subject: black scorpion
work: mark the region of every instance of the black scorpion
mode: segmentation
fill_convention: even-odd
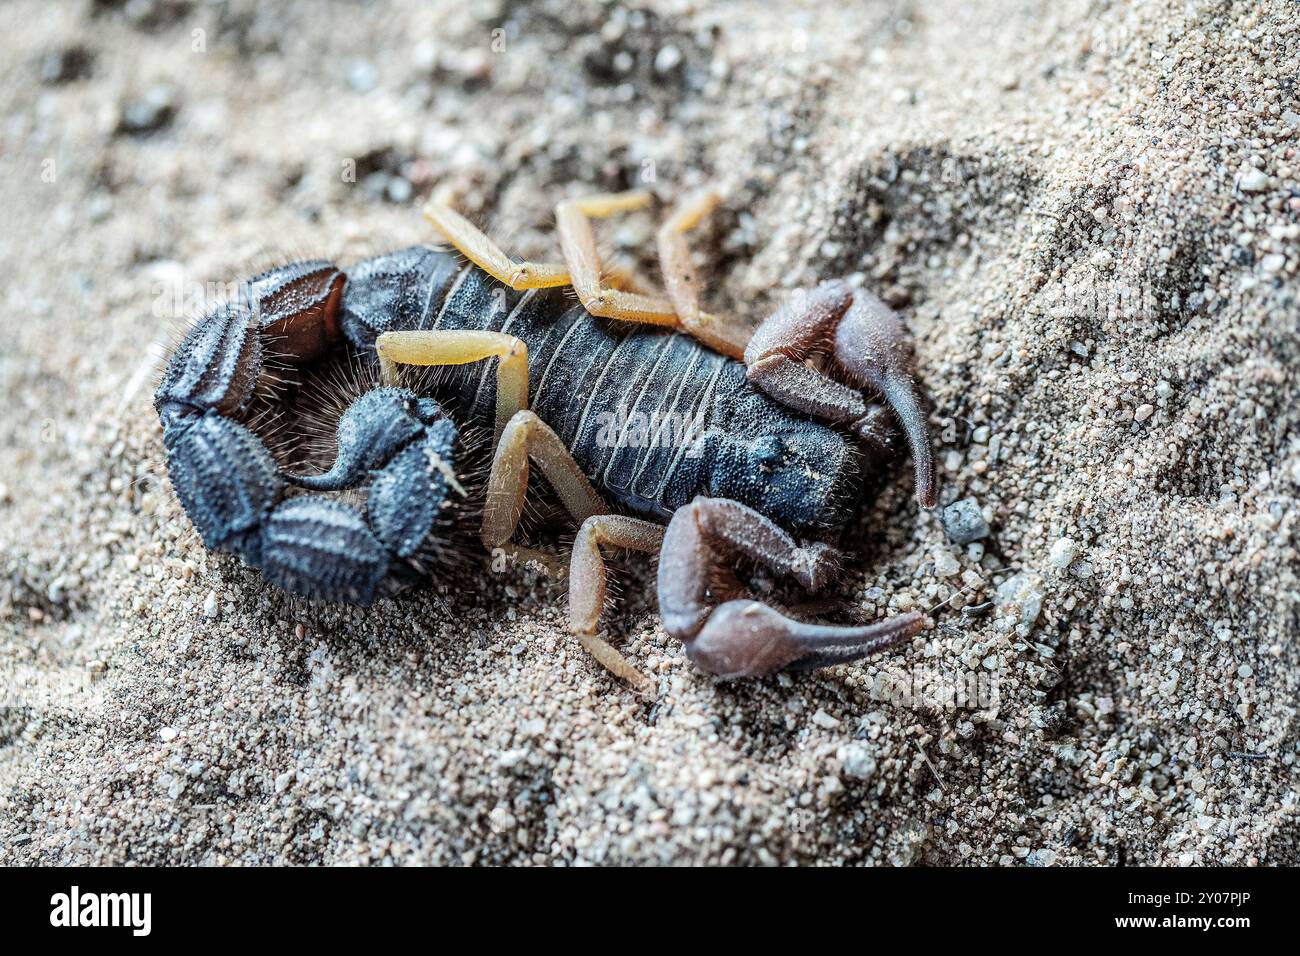
[[[645,194],[618,194],[561,204],[557,211],[565,265],[514,263],[443,202],[432,202],[426,215],[458,251],[423,245],[372,258],[344,273],[324,261],[299,262],[267,271],[244,284],[237,298],[202,317],[175,350],[156,393],[171,483],[207,547],[233,552],[278,587],[324,600],[365,604],[408,587],[440,559],[452,503],[466,493],[458,479],[459,431],[445,407],[449,398],[462,421],[493,429],[495,452],[483,507],[482,540],[487,547],[525,558],[538,554],[512,545],[532,464],[538,466],[580,527],[569,565],[571,629],[603,665],[637,685],[646,680],[597,634],[606,593],[601,545],[660,552],[657,590],[663,625],[702,669],[726,677],[766,674],[785,667],[812,668],[857,659],[918,633],[925,619],[915,612],[863,627],[818,626],[797,621],[748,596],[733,568],[747,558],[816,590],[836,573],[836,552],[822,540],[844,525],[859,501],[864,475],[884,464],[899,423],[915,457],[917,499],[931,507],[937,497],[929,441],[911,366],[911,345],[900,319],[874,296],[838,281],[827,281],[771,316],[747,342],[734,328],[701,311],[684,235],[716,200],[708,195],[682,207],[658,235],[667,299],[638,291],[635,279],[605,271],[596,258],[589,218],[645,205]],[[271,356],[309,371],[341,347],[380,367],[385,383],[358,396],[339,419],[335,463],[322,474],[296,474],[279,464],[250,425],[249,411]],[[402,364],[448,365],[433,395],[400,385]],[[364,509],[320,493],[366,489]]]

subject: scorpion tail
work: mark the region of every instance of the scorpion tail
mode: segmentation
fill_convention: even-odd
[[[219,306],[197,322],[175,349],[155,395],[172,484],[208,548],[233,551],[277,586],[312,597],[363,605],[412,583],[416,561],[437,551],[449,519],[443,512],[450,488],[459,489],[453,470],[457,430],[435,402],[398,388],[374,388],[356,399],[342,416],[337,431],[338,456],[332,468],[322,475],[285,475],[253,427],[255,402],[268,354],[300,367],[321,358],[340,342],[339,305],[347,278],[328,262],[297,262],[271,270],[244,283],[236,301]],[[291,496],[288,483],[320,492],[373,487],[365,510],[314,494]]]

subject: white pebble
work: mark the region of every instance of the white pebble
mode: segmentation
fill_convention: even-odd
[[[219,611],[218,598],[215,590],[210,590],[207,594],[205,598],[202,611],[205,617],[209,619],[214,619],[218,617]]]
[[[1071,539],[1063,536],[1052,545],[1049,555],[1049,561],[1053,567],[1063,569],[1068,568],[1077,556],[1078,550],[1077,544]]]
[[[839,726],[840,721],[832,716],[822,709],[818,709],[812,716],[813,723],[825,729],[832,729]]]
[[[1261,170],[1250,166],[1246,166],[1241,169],[1238,179],[1238,185],[1241,190],[1247,192],[1260,192],[1266,190],[1270,178]]]
[[[654,70],[660,74],[669,72],[677,66],[682,60],[682,53],[676,46],[668,45],[659,50],[654,61]]]
[[[877,767],[877,761],[869,750],[861,745],[855,744],[847,747],[843,750],[842,764],[845,775],[862,780],[868,780],[875,774]]]
[[[1029,572],[1020,572],[1007,579],[997,588],[997,596],[1000,614],[1004,617],[1013,617],[1018,631],[1026,634],[1031,630],[1041,611],[1044,594],[1041,578]]]
[[[949,577],[959,572],[960,566],[957,560],[949,550],[940,548],[934,552],[933,559],[936,574],[942,577]]]
[[[162,728],[159,732],[160,739],[164,742],[170,742],[176,738],[179,732],[175,728],[168,726]]]
[[[1133,419],[1137,422],[1142,422],[1149,418],[1154,412],[1154,406],[1148,403],[1144,403],[1136,408]]]

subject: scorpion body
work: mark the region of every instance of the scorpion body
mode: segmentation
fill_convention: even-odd
[[[604,499],[630,512],[663,521],[699,494],[735,499],[800,532],[833,527],[844,521],[863,462],[849,436],[784,406],[748,382],[744,365],[672,330],[593,319],[577,301],[557,288],[513,291],[445,249],[418,246],[369,260],[352,269],[342,297],[342,329],[354,345],[373,356],[375,338],[383,332],[414,330],[477,330],[511,334],[527,344],[530,386],[529,407],[556,432]],[[490,427],[497,401],[491,367],[483,364],[449,368],[439,393],[455,400],[472,422]],[[645,435],[633,436],[626,422],[646,422]]]
[[[732,568],[739,559],[754,560],[816,589],[835,571],[835,552],[820,540],[844,524],[857,500],[864,475],[884,460],[894,430],[887,410],[800,361],[818,339],[849,376],[883,394],[900,421],[916,456],[918,497],[932,503],[933,481],[902,325],[878,300],[826,282],[797,307],[769,318],[741,354],[698,312],[691,313],[698,330],[593,317],[620,293],[592,293],[571,254],[571,280],[556,267],[520,266],[523,283],[469,262],[443,247],[415,246],[362,262],[345,274],[328,262],[297,262],[249,279],[235,300],[205,315],[174,351],[155,396],[172,483],[208,548],[230,550],[279,587],[321,599],[363,604],[410,586],[440,560],[463,488],[456,475],[463,447],[458,426],[495,424],[496,450],[484,508],[483,542],[506,544],[516,528],[533,460],[581,524],[571,563],[570,604],[572,629],[604,665],[631,681],[645,680],[595,633],[606,586],[599,544],[661,551],[658,592],[664,624],[703,668],[724,676],[766,673],[787,666],[814,667],[865,656],[917,632],[923,620],[915,613],[865,627],[828,627],[799,623],[746,596]],[[255,397],[266,393],[270,355],[309,372],[341,347],[380,367],[386,382],[359,395],[339,418],[335,461],[325,472],[298,475],[278,463],[251,426]],[[413,390],[402,386],[395,364],[445,365],[433,386]],[[462,251],[485,237],[442,229]],[[326,494],[366,489],[364,508]],[[646,297],[624,296],[636,316]],[[559,288],[572,281],[578,301]]]

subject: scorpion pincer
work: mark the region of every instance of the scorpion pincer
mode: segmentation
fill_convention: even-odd
[[[834,279],[792,299],[749,336],[702,310],[685,235],[718,200],[707,192],[686,202],[663,224],[657,246],[667,294],[655,294],[634,277],[601,266],[590,219],[647,205],[649,195],[628,192],[561,203],[556,212],[564,263],[515,262],[440,198],[425,213],[453,248],[418,246],[369,259],[345,273],[322,261],[291,263],[248,280],[236,298],[203,316],[176,348],[155,394],[172,485],[207,547],[232,552],[280,588],[329,601],[364,604],[409,587],[441,559],[455,505],[466,494],[456,475],[463,446],[448,407],[466,424],[491,427],[495,446],[482,509],[481,539],[488,550],[550,561],[512,542],[535,465],[579,527],[569,562],[570,629],[604,666],[640,688],[648,681],[597,633],[607,591],[602,546],[659,552],[658,595],[662,624],[701,669],[723,677],[759,676],[785,668],[807,669],[860,659],[919,633],[925,617],[913,612],[865,626],[821,626],[798,621],[749,595],[734,568],[750,561],[817,591],[837,573],[837,552],[824,540],[843,527],[860,499],[864,475],[886,463],[899,429],[913,453],[917,499],[926,508],[937,500],[932,455],[907,332],[897,315],[871,294]],[[375,367],[384,382],[356,397],[338,421],[334,464],[322,474],[296,474],[278,463],[252,426],[254,397],[264,391],[270,355],[308,374],[340,349]],[[402,365],[446,366],[435,387],[402,388]],[[672,417],[693,423],[689,440],[663,440]],[[634,436],[627,422],[638,414],[651,426]],[[335,493],[365,491],[364,507]],[[623,410],[622,425],[608,426],[613,409]]]

